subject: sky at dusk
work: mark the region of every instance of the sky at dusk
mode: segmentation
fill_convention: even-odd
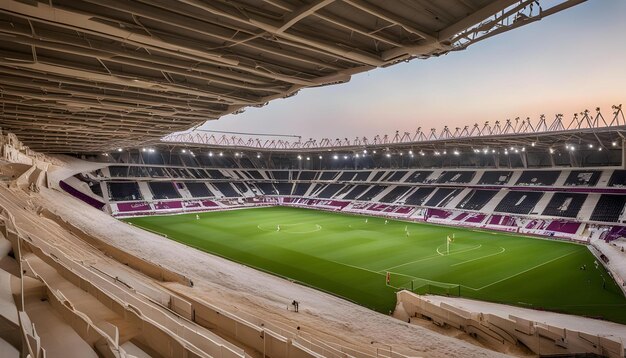
[[[480,42],[463,51],[451,53],[442,57],[413,61],[356,75],[346,84],[301,90],[297,96],[274,101],[262,108],[247,108],[244,114],[226,116],[217,121],[211,121],[200,128],[209,130],[300,135],[304,138],[337,138],[372,137],[377,134],[393,134],[396,130],[414,132],[419,126],[424,129],[462,126],[517,117],[536,119],[541,113],[552,119],[556,113],[563,113],[569,121],[573,113],[600,106],[606,118],[611,115],[611,105],[623,103],[626,97],[626,0],[590,0],[585,3],[539,21]]]

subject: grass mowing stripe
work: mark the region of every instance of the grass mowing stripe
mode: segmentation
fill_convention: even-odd
[[[597,317],[626,324],[626,310],[614,309],[626,305],[626,300],[618,286],[602,266],[595,270],[595,258],[584,245],[553,240],[530,238],[513,234],[408,222],[369,217],[367,224],[363,216],[313,210],[281,207],[198,213],[180,215],[140,217],[125,220],[141,227],[155,231],[171,239],[259,270],[292,280],[347,299],[386,314],[395,307],[395,290],[386,285],[384,271],[392,271],[391,285],[410,289],[412,281],[419,288],[429,284],[430,293],[461,295],[469,298]],[[440,255],[445,237],[456,234],[450,255]]]

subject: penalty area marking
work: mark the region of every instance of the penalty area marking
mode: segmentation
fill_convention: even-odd
[[[481,248],[482,246],[482,244],[477,245],[479,246],[475,246],[468,249],[465,249],[457,251],[450,253],[443,253],[439,251],[440,247],[444,245],[439,245],[441,246],[437,247],[436,252],[441,256],[448,256],[454,254],[466,252]]]
[[[570,252],[550,260],[534,266],[532,267],[504,278],[491,283],[486,285],[479,288],[474,288],[466,286],[462,286],[468,288],[475,291],[479,291],[483,289],[499,283],[520,275],[545,265],[563,258],[577,252],[578,251],[573,251],[571,252]]]
[[[438,252],[439,253],[437,255],[433,255],[409,262],[394,266],[388,268],[380,271],[378,272],[386,272],[396,268],[415,263],[423,261],[450,255],[457,254],[474,250],[479,248],[483,246],[482,245],[481,243],[480,245],[466,249],[453,252],[448,255],[442,254]],[[438,247],[437,250],[438,251]]]
[[[500,251],[496,253],[490,254],[476,258],[465,261],[451,265],[451,267],[460,265],[478,260],[492,256],[498,255],[503,253],[507,250],[503,247],[501,247],[501,251]]]

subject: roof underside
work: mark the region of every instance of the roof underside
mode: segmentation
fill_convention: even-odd
[[[24,1],[0,0],[0,124],[3,130],[11,131],[34,150],[45,152],[100,152],[119,147],[135,146],[251,106],[261,106],[273,99],[291,96],[302,88],[347,82],[353,74],[415,58],[427,58],[463,48],[476,41],[539,19],[585,0],[563,0],[551,9],[539,9],[538,1],[490,0],[394,0],[324,0],[312,1],[290,0],[149,0],[141,1],[119,0],[76,0]]]

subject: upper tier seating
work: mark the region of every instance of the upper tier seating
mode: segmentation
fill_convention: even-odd
[[[595,186],[597,183],[601,175],[601,171],[591,170],[572,170],[565,181],[564,185],[579,186]]]
[[[289,171],[271,171],[271,176],[276,180],[289,180]]]
[[[381,179],[381,181],[390,182],[397,182],[401,180],[408,172],[407,170],[400,170],[398,171],[393,171],[389,172],[386,176]]]
[[[219,170],[207,170],[207,172],[211,179],[227,179],[227,177],[222,174]]]
[[[319,172],[313,171],[302,171],[299,173],[298,180],[303,181],[310,181],[315,179],[318,173]]]
[[[150,177],[157,178],[168,178],[172,176],[169,173],[166,168],[160,167],[146,167],[146,169]]]
[[[181,195],[176,188],[174,183],[170,182],[149,182],[148,185],[153,195],[153,199],[174,199],[181,198]]]
[[[517,191],[509,191],[496,207],[494,211],[497,212],[513,213],[518,214],[529,214],[543,195],[543,193],[539,192]]]
[[[411,173],[405,180],[405,182],[414,183],[424,183],[427,178],[434,172],[432,171],[418,171]]]
[[[353,171],[343,171],[337,180],[340,181],[352,181],[357,174],[357,172]]]
[[[616,195],[602,194],[595,208],[594,209],[590,219],[594,221],[611,222],[618,222],[619,218],[624,210],[624,205],[626,202],[626,195]]]
[[[354,178],[353,181],[366,181],[370,175],[371,173],[371,171],[359,171]]]
[[[524,171],[519,178],[516,183],[516,185],[530,185],[545,186],[549,186],[554,184],[558,178],[561,172],[557,170],[539,171]]]
[[[371,180],[371,182],[376,182],[380,181],[380,179],[388,172],[384,171],[379,171],[377,172],[376,172]]]
[[[109,198],[114,201],[120,201],[141,200],[143,199],[137,182],[110,182],[108,183]]]
[[[587,197],[587,194],[567,193],[555,193],[541,215],[549,216],[570,217],[576,217]]]
[[[497,191],[495,190],[473,190],[467,194],[463,200],[455,207],[459,209],[470,210],[479,210],[485,205],[496,195]]]
[[[185,185],[192,196],[193,197],[210,197],[214,196],[214,195],[204,183],[198,182],[186,182]]]
[[[508,183],[513,173],[512,171],[485,171],[482,176],[478,182],[478,184],[483,185],[504,185]]]
[[[608,186],[619,187],[626,187],[626,170],[615,170],[612,175],[609,181]]]
[[[468,183],[472,180],[476,173],[477,172],[471,171],[444,171],[436,180],[435,182],[441,184],[464,183]]]
[[[337,176],[338,172],[325,171],[321,173],[318,180],[324,181],[328,181],[332,180]]]

